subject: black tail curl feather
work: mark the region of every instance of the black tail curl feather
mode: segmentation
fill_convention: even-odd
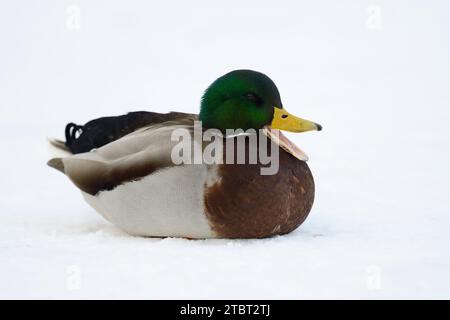
[[[83,130],[83,126],[80,126],[74,123],[70,123],[66,125],[65,132],[66,144],[70,149],[69,145],[72,145],[75,140],[82,134]]]
[[[65,131],[66,145],[70,150],[73,154],[78,153],[85,152],[82,150],[86,149],[81,145],[83,139],[79,140],[83,134],[83,130],[84,126],[81,126],[74,123],[70,123],[66,125]]]

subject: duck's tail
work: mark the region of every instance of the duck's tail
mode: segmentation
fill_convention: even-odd
[[[58,140],[59,139],[48,138],[48,145],[49,151],[53,159],[54,158],[58,157],[59,158],[64,158],[72,155],[72,153],[64,141]]]
[[[83,131],[83,126],[78,125],[73,123],[68,123],[65,128],[65,136],[66,140],[65,142],[61,140],[50,138],[48,139],[50,152],[53,157],[63,158],[74,154],[75,153],[72,147],[75,141],[76,141]]]

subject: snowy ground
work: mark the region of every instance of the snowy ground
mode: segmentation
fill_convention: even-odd
[[[2,148],[0,192],[0,298],[450,298],[450,63],[450,5],[448,1],[281,1],[273,8],[274,1],[230,1],[220,4],[212,1],[152,4],[147,1],[28,1],[0,2],[0,144]],[[94,117],[140,110],[197,112],[200,93],[218,76],[235,68],[250,68],[266,72],[278,85],[287,110],[323,124],[324,132],[289,136],[310,154],[310,165],[317,183],[316,203],[306,223],[290,235],[263,240],[230,241],[226,240],[191,241],[179,239],[149,239],[130,237],[96,215],[65,177],[44,165],[48,158],[45,137],[60,136],[67,121],[84,122]],[[79,29],[76,13],[80,9]]]

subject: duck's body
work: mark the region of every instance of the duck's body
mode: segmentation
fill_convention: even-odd
[[[167,114],[145,113],[151,121],[152,117],[159,120],[154,123],[147,123],[135,131],[99,148],[89,142],[89,132],[109,134],[112,139],[116,138],[110,128],[117,128],[117,121],[123,121],[127,116],[97,120],[76,141],[71,141],[73,150],[94,149],[64,158],[53,159],[48,163],[63,172],[80,188],[86,201],[107,220],[132,235],[164,237],[209,238],[242,238],[265,237],[290,232],[303,222],[311,209],[314,197],[314,182],[307,164],[279,148],[279,171],[274,175],[261,175],[261,164],[225,164],[226,148],[222,154],[223,164],[196,164],[174,165],[170,157],[172,148],[177,143],[170,138],[173,130],[182,128],[192,132],[197,115],[174,113]],[[132,114],[128,118],[127,125],[133,125]],[[249,149],[250,140],[246,140],[246,153]]]
[[[203,151],[208,143],[194,139],[194,121],[198,120],[198,116],[193,114],[175,113],[164,114],[149,112],[138,112],[118,117],[99,118],[80,127],[70,123],[66,129],[65,147],[73,154],[67,157],[50,159],[49,165],[65,173],[82,192],[87,202],[106,219],[118,227],[133,235],[163,237],[208,238],[259,238],[288,233],[296,228],[305,220],[311,209],[314,198],[314,181],[307,164],[291,154],[291,148],[279,148],[280,141],[245,139],[245,154],[260,147],[263,142],[269,150],[278,150],[279,169],[275,174],[261,175],[261,169],[268,166],[257,159],[257,164],[229,162],[226,154],[231,152],[235,158],[238,152],[235,142],[233,150],[223,147],[216,156],[223,161],[212,163],[203,161],[175,164],[172,155],[175,146],[179,141],[172,138],[175,129],[185,130],[193,138],[191,144]],[[222,135],[220,139],[225,147],[228,139],[237,140],[236,136]],[[82,132],[79,137],[76,133],[80,128]]]

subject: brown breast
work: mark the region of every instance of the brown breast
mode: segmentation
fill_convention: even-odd
[[[260,175],[261,164],[229,164],[219,165],[218,170],[219,179],[211,186],[205,188],[204,203],[211,226],[218,236],[226,238],[259,238],[288,233],[297,228],[307,217],[312,207],[314,199],[314,180],[307,164],[299,160],[280,148],[279,153],[279,171],[274,175]],[[271,143],[272,147],[278,147]]]

